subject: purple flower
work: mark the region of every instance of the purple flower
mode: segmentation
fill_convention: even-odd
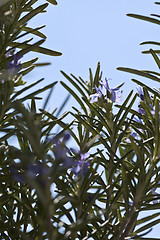
[[[146,113],[144,109],[140,107],[140,103],[138,106],[138,112],[142,115]]]
[[[66,143],[70,138],[70,136],[69,132],[66,132],[63,137],[62,140],[62,142],[60,142],[59,137],[58,135],[53,138],[48,138],[46,139],[54,144],[54,154],[56,161],[58,161],[61,165],[62,163],[62,167],[66,169],[71,168],[73,164],[73,160],[70,156],[69,158],[69,153],[72,152],[73,152],[73,150],[69,148],[67,148]]]
[[[145,101],[145,99],[142,87],[138,86],[136,87],[138,92],[138,93],[141,100],[141,101]],[[138,112],[142,115],[144,115],[146,112],[145,111],[141,106],[140,102],[139,101],[138,108]]]
[[[95,94],[91,94],[90,97],[91,101],[90,99],[90,103],[92,103],[97,102],[99,98],[102,98],[103,94],[100,87],[97,88],[95,85],[96,93]]]
[[[54,144],[54,154],[56,162],[59,164],[62,169],[71,169],[71,170],[76,176],[81,175],[84,177],[88,170],[88,168],[90,164],[87,160],[87,159],[89,156],[89,154],[87,153],[82,153],[72,148],[69,148],[65,145],[68,140],[69,140],[71,134],[67,133],[63,136],[61,143],[58,135],[55,137],[51,139],[47,139]]]
[[[54,152],[56,160],[57,159],[65,159],[69,150],[65,145],[68,140],[70,139],[70,135],[69,132],[67,132],[63,135],[62,142],[60,142],[60,135],[57,135],[54,137],[53,138],[47,137],[46,140],[54,144],[55,146],[55,152]]]
[[[63,140],[61,140],[65,143],[69,140],[71,136],[69,132],[66,132],[63,137]]]
[[[102,91],[102,87],[104,87],[106,91],[106,94],[105,99],[109,99],[113,102],[120,102],[122,99],[121,90],[120,92],[119,88],[115,88],[111,89],[109,86],[107,77],[106,79],[105,77],[105,83],[104,83],[101,81],[99,81],[100,85],[101,86],[97,87],[95,85],[96,93],[91,95],[90,96],[91,101],[90,99],[90,101],[91,103],[96,102],[99,100],[97,99],[104,97],[104,95]]]
[[[30,163],[27,167],[26,172],[26,176],[27,176],[33,179],[37,177],[39,174],[39,176],[43,176],[48,174],[48,170],[44,165],[43,167],[42,163]]]
[[[136,87],[138,92],[138,93],[141,100],[144,101],[145,100],[143,91],[142,87],[138,86]]]
[[[46,168],[46,166],[43,166],[42,163],[30,163],[25,166],[24,166],[20,163],[21,164],[14,163],[16,164],[11,165],[10,171],[16,181],[22,183],[27,183],[28,181],[28,179],[35,179],[39,176],[41,177],[47,175],[49,173],[49,169]]]
[[[19,60],[20,58],[16,53],[13,57],[13,61],[9,62],[8,63],[8,72],[11,77],[14,77],[18,72],[21,68],[21,65]]]
[[[141,100],[142,101],[146,103],[142,87],[138,86],[137,89],[139,96]],[[141,106],[140,102],[139,101],[138,108],[138,112],[142,115],[146,114],[146,112]],[[152,104],[149,104],[149,106],[151,110],[151,113],[154,117],[155,115],[155,109],[152,105]],[[152,97],[150,96],[151,103],[152,103]]]
[[[112,102],[117,102],[117,103],[121,101],[122,99],[121,90],[120,92],[119,88],[114,88],[112,89],[110,88],[108,83],[109,79],[105,78],[105,82],[104,84],[101,80],[100,83],[101,85],[105,87],[106,91],[106,98],[110,98]],[[110,96],[111,94],[111,98]]]
[[[60,161],[58,162],[63,164],[63,168],[67,168],[67,169],[71,167],[72,167],[73,160],[72,158],[68,156],[69,152],[69,149],[63,144],[59,142],[57,144],[56,142],[55,149],[55,153],[54,151],[56,161]]]
[[[85,160],[89,157],[89,154],[87,153],[81,153],[80,155],[80,159],[74,162],[73,164],[74,166],[72,167],[72,171],[76,176],[78,175],[82,175],[84,177],[86,174],[88,170],[88,168],[90,165],[90,163]]]

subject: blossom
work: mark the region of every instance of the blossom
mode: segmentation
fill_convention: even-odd
[[[12,76],[16,75],[21,68],[20,61],[19,62],[20,57],[16,54],[15,54],[12,62],[8,62],[8,69],[9,75],[13,75]]]
[[[69,153],[74,151],[72,149],[67,147],[66,144],[66,142],[70,139],[70,135],[69,132],[66,132],[63,137],[62,139],[62,143],[59,139],[59,135],[56,136],[52,138],[48,138],[47,136],[47,139],[48,141],[53,143],[54,145],[54,154],[56,161],[58,161],[61,165],[62,163],[62,167],[66,169],[67,167],[67,169],[72,167],[73,160],[70,156],[69,158]]]
[[[140,99],[142,100],[140,101],[146,102],[145,99],[145,98],[142,87],[138,86],[137,85],[137,89]],[[141,105],[139,101],[138,108],[138,112],[142,115],[143,115],[147,112],[141,107]],[[152,105],[152,104],[150,104],[149,104],[151,111],[151,113],[154,117],[155,115],[155,109]],[[150,95],[150,97],[151,103],[152,103],[152,99]]]
[[[88,168],[90,165],[90,163],[85,160],[89,157],[89,154],[87,153],[81,153],[80,155],[80,159],[74,162],[73,164],[74,166],[72,168],[72,172],[76,175],[82,175],[84,177],[86,174],[88,170]]]
[[[38,176],[44,176],[48,174],[48,169],[41,163],[31,163],[27,165],[26,173],[26,177],[27,176],[33,179],[37,177]]]
[[[98,89],[95,85],[96,93],[95,94],[91,94],[90,97],[91,101],[90,99],[90,102],[93,103],[98,101],[98,98],[102,98],[103,94],[101,89],[99,86]]]
[[[11,53],[11,52],[8,48],[8,52],[7,50],[6,56],[8,61],[8,73],[11,78],[15,76],[21,68],[21,64],[20,59],[22,56],[18,56],[20,55],[16,53],[16,54]],[[12,56],[13,60],[11,61],[9,61]]]
[[[99,87],[95,86],[94,88],[96,91],[96,93],[90,95],[90,102],[93,103],[98,101],[98,99],[104,97],[105,99],[109,99],[113,102],[117,102],[117,103],[121,101],[122,99],[121,90],[120,92],[119,88],[115,88],[111,89],[109,86],[107,77],[106,79],[105,77],[105,83],[104,83],[101,81],[99,81],[100,85]],[[106,95],[104,95],[102,91],[103,90],[103,86],[104,87],[106,91]]]
[[[66,132],[63,137],[63,142],[66,143],[70,138],[71,137],[69,132]]]
[[[138,86],[136,87],[138,92],[138,93],[141,100],[144,101],[145,99],[142,87]]]
[[[145,101],[145,99],[142,87],[138,86],[137,87],[136,86],[138,93],[141,100],[141,101]],[[145,114],[145,111],[141,106],[139,101],[138,107],[138,111],[141,115]]]
[[[51,139],[47,139],[54,144],[54,155],[57,162],[61,165],[59,166],[63,169],[71,169],[71,170],[76,176],[81,175],[84,177],[86,174],[88,170],[88,168],[90,164],[87,160],[87,159],[89,156],[89,154],[87,153],[82,153],[79,151],[77,151],[73,148],[69,148],[66,146],[66,142],[69,140],[70,136],[70,134],[66,132],[62,139],[62,141],[59,140],[59,136],[57,136]]]
[[[46,176],[49,172],[47,168],[41,163],[30,163],[25,166],[22,165],[22,163],[15,163],[11,165],[10,171],[16,181],[22,183],[26,183],[28,179],[28,178],[33,180],[34,179],[38,177],[38,176],[43,177],[41,176]]]
[[[144,109],[140,107],[140,103],[138,106],[138,112],[142,115],[146,113]]]
[[[113,89],[109,87],[108,80],[110,79],[105,78],[105,82],[104,84],[101,80],[100,83],[101,85],[105,87],[106,91],[106,98],[110,98],[112,102],[117,102],[117,103],[121,101],[122,99],[121,90],[120,92],[119,88],[113,88]],[[111,96],[111,97],[109,96],[110,94]]]

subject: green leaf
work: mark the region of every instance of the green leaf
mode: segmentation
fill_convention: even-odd
[[[103,113],[99,107],[95,108],[97,107],[93,107],[95,106],[89,102],[88,99],[84,98],[83,99],[84,101],[93,112],[94,110],[94,112],[98,118],[98,121],[99,119],[102,124],[103,124],[104,128],[105,126],[109,134],[111,134],[111,132],[112,132],[110,127],[105,119],[103,115],[107,114],[105,113]],[[108,135],[107,135],[108,137],[110,136]]]
[[[21,57],[27,53],[31,51],[34,51],[39,45],[43,44],[45,40],[41,40],[33,44],[31,44],[29,45],[28,43],[26,48],[24,48],[18,52],[17,51],[17,55]]]
[[[56,82],[54,82],[44,87],[43,87],[32,93],[27,95],[27,96],[24,97],[19,99],[21,101],[25,101],[25,100],[34,98],[34,96],[43,92],[51,88],[56,84],[57,84],[57,80]]]
[[[150,41],[144,41],[146,42],[141,42],[140,45],[151,44],[160,46],[160,42]]]
[[[143,86],[143,89],[145,101],[146,105],[150,107],[151,108],[150,106],[152,105],[152,101],[149,93],[147,89]]]
[[[160,76],[160,73],[154,71],[148,70],[142,70],[147,73],[152,74],[159,76]]]
[[[150,50],[146,50],[148,51],[142,51],[143,54],[149,54],[150,52]],[[160,54],[160,50],[153,50],[155,53]]]
[[[53,91],[54,87],[53,86],[50,90],[46,99],[44,102],[42,110],[43,109],[44,111],[49,101]]]
[[[130,99],[133,92],[133,90],[132,90],[127,97],[124,102],[121,106],[117,114],[116,115],[115,121],[114,122],[116,126],[118,122],[123,111],[126,110],[126,106],[129,100]]]
[[[80,105],[85,113],[86,114],[87,114],[87,110],[82,101],[79,97],[71,88],[67,86],[64,82],[60,81],[60,82],[65,89],[73,96]]]
[[[132,81],[136,83],[136,84],[146,88],[148,90],[152,93],[156,95],[157,96],[159,96],[160,92],[159,95],[154,89],[149,87],[149,86],[145,84],[141,81],[135,79],[131,79]]]
[[[53,51],[53,50],[42,47],[39,47],[33,50],[33,51],[41,53],[46,55],[53,56],[60,56],[63,54],[61,52]]]
[[[53,0],[47,0],[48,2],[54,5],[57,5],[57,1]]]
[[[29,27],[24,26],[24,28],[22,25],[21,30],[21,31],[25,31],[25,33],[23,33],[20,35],[16,34],[18,35],[15,39],[15,37],[17,35],[13,34],[12,39],[15,40],[16,40],[25,36],[28,34],[33,34],[40,37],[44,39],[46,39],[46,36],[42,33],[37,30],[39,30],[45,27],[47,25],[43,25],[43,26],[38,27],[34,29],[33,29]]]
[[[27,68],[31,66],[33,64],[39,59],[37,58],[35,58],[26,62],[23,62],[22,65],[23,68]]]
[[[160,213],[155,213],[150,215],[146,217],[144,217],[142,218],[137,221],[136,225],[139,225],[147,222],[148,221],[149,221],[159,216],[160,214]]]
[[[160,238],[150,238],[138,237],[134,237],[134,239],[139,240],[160,240]]]
[[[90,86],[90,90],[92,93],[92,91],[94,87],[93,76],[91,68],[89,68],[89,72]]]
[[[127,14],[127,16],[135,18],[146,21],[156,24],[160,25],[160,21],[156,19],[149,17],[136,14]]]
[[[79,77],[81,79],[76,78],[72,73],[71,75],[79,84],[88,94],[89,96],[90,92],[86,86],[86,84],[83,80],[83,79]]]
[[[16,130],[10,130],[10,132],[0,138],[0,142],[4,142],[5,141],[14,135],[15,135]]]
[[[128,183],[130,180],[130,176],[131,175],[127,174],[128,170],[123,162],[122,163],[122,187],[123,195],[125,202],[125,206],[126,214],[128,214],[129,210],[129,183]]]
[[[35,65],[33,65],[24,70],[20,72],[19,73],[19,74],[24,76],[25,75],[32,71],[35,67]]]
[[[52,119],[54,123],[53,124],[53,125],[58,124],[64,129],[68,129],[69,127],[66,123],[62,122],[62,119],[69,114],[68,113],[68,112],[64,114],[60,117],[58,118],[56,117],[52,114],[51,114],[43,109],[39,109],[41,112],[47,116],[48,116],[49,119]],[[69,130],[73,138],[74,138],[78,145],[80,145],[79,141],[75,133],[71,129]],[[52,128],[51,126],[51,129],[49,125],[49,127],[51,130]],[[46,130],[46,133],[48,130],[50,129]]]
[[[1,0],[0,3],[0,7],[1,7],[6,4],[13,1],[13,0],[12,1],[8,0]]]
[[[45,62],[43,63],[37,63],[33,65],[36,67],[40,67],[52,65],[51,64],[50,62]]]
[[[145,72],[141,70],[139,70],[128,68],[122,67],[118,67],[117,70],[118,70],[134,74],[144,77],[151,79],[155,81],[160,82],[160,79],[157,77],[151,74]]]
[[[159,147],[160,140],[159,125],[160,118],[159,113],[159,103],[158,99],[156,99],[155,106],[155,137],[154,142],[155,140],[154,153],[154,158],[158,157],[159,155],[159,149],[160,145]]]
[[[109,156],[111,154],[117,159],[119,159],[115,152],[113,152],[112,148],[111,148],[105,139],[101,136],[97,130],[92,127],[90,123],[84,120],[83,120],[81,116],[77,114],[73,114],[73,117],[74,115],[77,119],[78,120],[88,129],[90,129],[91,133],[92,131],[93,136],[98,136],[98,137],[101,142],[106,148],[108,151]]]
[[[20,30],[23,25],[23,27],[26,26],[26,23],[22,25],[17,27],[18,20],[20,16],[23,12],[24,11],[26,10],[28,5],[32,5],[36,0],[31,1],[33,0],[31,0],[27,5],[25,0],[22,0],[20,5],[19,5],[16,13],[13,17],[13,20],[11,26],[7,30],[5,38],[7,40],[5,40],[6,42],[3,49],[5,49],[1,51],[1,55],[4,54],[4,51],[11,42],[13,37],[14,38],[17,34],[17,33],[14,33],[15,29],[18,29],[18,33],[19,33],[19,28]],[[23,9],[22,7],[25,3],[25,7]]]
[[[99,86],[100,74],[100,62],[98,62],[96,71],[93,83],[93,85],[98,87]]]
[[[158,57],[155,52],[151,49],[150,50],[150,51],[159,69],[160,69],[160,61]]]
[[[136,230],[136,233],[139,233],[143,231],[147,230],[152,227],[160,223],[160,219],[156,219],[158,220],[155,220],[150,223],[146,224],[142,227]]]
[[[77,89],[82,96],[86,97],[86,95],[83,91],[74,80],[71,79],[67,74],[62,71],[61,72],[66,79]]]
[[[71,96],[69,93],[59,108],[57,113],[56,116],[57,118],[59,116],[61,112],[64,108],[68,101]]]
[[[116,141],[116,147],[119,148],[120,143],[121,145],[122,140],[126,134],[127,132],[127,131],[131,125],[131,120],[132,122],[133,114],[131,118],[129,121],[125,123],[123,123],[124,126],[123,127],[120,134],[119,135]],[[118,133],[118,131],[116,131],[115,132],[115,136],[116,134],[116,132]],[[116,130],[117,130],[120,128],[118,127]],[[130,110],[129,107],[128,109]]]
[[[15,47],[17,47],[23,49],[28,48],[26,49],[31,49],[30,51],[36,52],[52,56],[61,56],[62,54],[62,53],[55,51],[53,51],[53,50],[38,46],[38,47],[33,48],[31,44],[26,44],[22,43],[22,44],[15,42],[14,42],[10,44],[10,46]],[[40,40],[43,41],[44,43],[44,40]],[[21,45],[18,45],[19,44]]]
[[[29,89],[33,87],[45,79],[43,78],[33,83],[26,87],[25,87],[17,92],[11,97],[11,101],[13,101],[15,98]]]
[[[43,11],[48,5],[48,3],[46,3],[42,5],[37,7],[37,8],[31,11],[26,15],[19,20],[17,24],[17,26],[20,26],[27,22],[36,15],[40,13],[40,12],[44,12]]]
[[[72,216],[69,212],[71,211],[67,209],[62,205],[59,207],[63,210],[62,211],[71,223],[75,222],[74,221]]]

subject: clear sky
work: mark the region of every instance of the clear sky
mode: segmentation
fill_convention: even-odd
[[[131,89],[135,89],[136,85],[129,79],[136,78],[150,84],[150,86],[159,86],[156,82],[146,80],[143,78],[115,70],[119,66],[141,69],[158,70],[151,56],[141,54],[141,51],[150,47],[148,46],[140,46],[139,43],[143,41],[150,40],[159,41],[159,34],[160,26],[135,19],[126,16],[127,13],[136,13],[149,16],[152,13],[159,13],[160,9],[160,5],[155,5],[153,0],[64,0],[58,0],[58,6],[49,5],[47,13],[43,14],[30,23],[37,27],[46,23],[47,27],[43,31],[47,36],[47,40],[44,46],[63,53],[62,57],[51,57],[40,55],[39,62],[46,61],[50,61],[53,65],[46,67],[38,68],[30,74],[28,81],[32,82],[42,77],[45,77],[45,83],[48,84],[54,81],[58,81],[62,80],[68,83],[68,81],[61,75],[60,70],[62,70],[68,74],[72,73],[76,76],[81,76],[83,79],[88,80],[88,70],[90,66],[95,72],[97,62],[101,61],[101,70],[103,70],[103,77],[111,78],[110,85],[114,87],[125,81],[123,88],[123,99],[128,94]],[[62,102],[66,95],[66,91],[58,84],[55,91],[49,106],[51,110]],[[160,237],[160,231],[157,227],[149,236]],[[67,108],[69,108],[76,103],[70,99]],[[40,0],[40,2],[45,2],[44,0]]]
[[[36,18],[32,22],[36,27],[45,24],[48,26],[43,31],[47,36],[47,40],[44,45],[44,46],[63,53],[62,57],[50,57],[41,55],[39,61],[50,61],[53,65],[36,70],[31,74],[30,79],[36,79],[44,76],[46,83],[63,80],[69,82],[61,75],[60,70],[62,70],[68,74],[72,73],[76,76],[80,76],[86,80],[88,80],[88,70],[90,66],[94,71],[99,60],[101,63],[101,68],[103,71],[103,78],[106,77],[113,79],[109,84],[113,87],[125,81],[123,88],[123,98],[127,95],[131,89],[136,87],[134,83],[132,83],[130,79],[136,76],[115,70],[118,66],[133,67],[133,68],[157,70],[154,62],[151,56],[141,54],[141,50],[148,49],[148,46],[140,46],[139,43],[146,40],[159,40],[159,26],[128,17],[125,15],[128,13],[135,13],[147,15],[151,13],[158,13],[160,6],[154,4],[154,1],[150,0],[119,0],[115,1],[109,0],[67,0],[63,1],[59,0],[57,6],[50,5],[48,8],[48,12]],[[61,98],[66,96],[66,91],[61,88],[59,83],[58,89],[60,88],[61,94]],[[56,103],[60,101],[59,95],[55,94],[54,97]],[[157,86],[158,83],[150,82],[152,86]],[[40,2],[44,2],[44,0],[39,0]],[[142,81],[146,81],[143,77]]]

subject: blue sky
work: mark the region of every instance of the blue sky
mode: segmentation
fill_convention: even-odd
[[[110,85],[114,87],[125,81],[123,88],[123,99],[128,94],[131,89],[135,89],[136,85],[130,80],[134,75],[129,74],[115,70],[119,66],[159,71],[158,70],[151,56],[141,54],[141,51],[150,47],[146,46],[140,46],[139,43],[148,40],[159,41],[159,26],[131,18],[126,16],[127,13],[136,13],[149,16],[150,13],[159,13],[160,6],[154,4],[153,0],[78,0],[58,0],[58,6],[49,5],[47,13],[42,14],[33,20],[29,25],[39,26],[45,24],[48,26],[42,31],[48,36],[44,46],[63,53],[62,57],[51,57],[40,55],[39,62],[51,61],[52,65],[47,67],[38,68],[31,73],[28,81],[31,82],[37,80],[42,77],[45,77],[45,85],[54,81],[58,81],[62,80],[68,83],[59,71],[62,70],[68,74],[72,73],[76,76],[81,76],[83,79],[88,80],[88,70],[90,66],[95,72],[97,62],[101,61],[101,69],[103,72],[103,77],[111,78]],[[66,95],[66,91],[58,84],[51,101],[49,107],[52,110],[63,101]],[[146,80],[137,76],[135,79],[142,80],[154,87],[159,85],[155,82]],[[77,105],[71,98],[66,108],[71,109],[72,105]],[[158,236],[158,226],[149,236]]]
[[[158,40],[158,25],[156,25],[131,18],[126,16],[127,13],[135,13],[147,15],[151,13],[158,13],[159,6],[154,4],[154,1],[138,0],[119,0],[115,1],[109,0],[76,0],[70,0],[60,1],[57,6],[50,5],[48,8],[48,12],[36,18],[32,22],[36,27],[45,24],[48,26],[42,31],[48,36],[44,46],[61,52],[64,54],[60,57],[51,57],[40,55],[39,61],[49,61],[53,64],[50,66],[35,70],[31,75],[30,80],[45,77],[45,83],[49,83],[53,81],[58,81],[63,80],[66,82],[68,81],[61,75],[60,70],[62,70],[68,74],[72,73],[76,76],[81,76],[83,79],[88,80],[88,70],[90,66],[94,71],[98,62],[101,61],[101,68],[103,71],[103,78],[106,77],[113,79],[110,83],[111,87],[118,85],[123,82],[125,82],[123,89],[123,98],[127,95],[131,89],[136,87],[134,83],[132,83],[130,79],[136,76],[115,70],[118,66],[133,67],[133,68],[157,70],[154,62],[151,56],[141,54],[142,50],[147,49],[147,46],[140,46],[139,43],[145,40]],[[57,92],[61,91],[61,99],[59,98],[59,94],[54,93],[53,101],[59,103],[66,95],[66,91],[58,84],[56,93]],[[157,86],[157,83],[149,82],[153,86]],[[141,79],[145,82],[145,79]],[[149,83],[147,79],[146,83]]]

